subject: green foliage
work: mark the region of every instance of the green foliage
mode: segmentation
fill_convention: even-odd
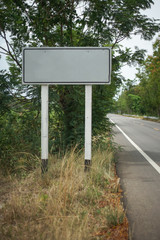
[[[96,136],[109,129],[109,122],[106,118],[106,114],[111,110],[112,99],[121,83],[122,77],[120,74],[120,67],[127,63],[130,64],[138,62],[142,62],[144,51],[138,49],[133,53],[128,49],[122,49],[119,43],[125,38],[129,38],[132,33],[136,34],[140,33],[143,39],[151,39],[160,28],[157,21],[148,18],[140,13],[141,9],[147,9],[153,4],[152,0],[117,1],[111,0],[106,1],[88,0],[63,0],[47,1],[41,0],[33,1],[1,0],[0,5],[0,37],[6,44],[6,48],[0,46],[0,52],[7,55],[7,60],[10,67],[8,73],[4,72],[0,75],[1,84],[0,99],[1,103],[0,107],[0,111],[3,115],[0,120],[2,129],[2,136],[1,151],[3,151],[1,159],[3,163],[7,152],[7,161],[17,163],[11,159],[13,154],[23,149],[34,154],[38,154],[40,145],[40,87],[26,86],[21,86],[22,60],[22,48],[27,46],[34,47],[49,46],[47,47],[70,46],[109,46],[113,48],[112,71],[112,82],[110,86],[93,86],[93,136]],[[64,152],[69,148],[77,144],[82,148],[84,140],[84,86],[52,86],[50,89],[50,121],[49,138],[50,152],[55,153],[60,151]],[[135,105],[140,99],[134,96]],[[6,137],[10,134],[10,140]]]
[[[11,103],[13,98],[11,94],[10,95],[11,83],[6,79],[8,78],[4,75],[5,71],[1,71],[0,74],[0,115],[5,113],[6,112],[10,110],[9,104]]]
[[[18,113],[12,110],[8,113],[7,113],[0,117],[0,129],[1,127],[0,136],[0,164],[4,171],[9,172],[14,172],[17,167],[19,160],[23,155],[26,156],[26,153],[31,153],[34,155],[39,155],[40,149],[40,120],[38,114],[39,113],[35,111],[30,109],[30,111],[24,111],[20,110]]]
[[[123,223],[125,217],[125,213],[121,211],[120,212],[118,208],[116,209],[114,209],[109,207],[107,208],[106,209],[106,215],[107,221],[109,226],[111,227],[119,225]]]
[[[65,151],[65,150],[68,146],[69,148],[73,146],[77,143],[78,143],[81,147],[83,142],[84,136],[84,86],[67,86],[61,87],[63,86],[59,86],[57,87],[59,98],[59,105],[61,109],[61,114],[60,118],[61,122],[60,122],[62,130],[61,128],[60,132],[61,134],[60,136],[62,145],[58,147],[60,147],[60,149]],[[52,110],[53,112],[54,110],[54,106]]]
[[[113,103],[115,104],[115,111],[119,112],[117,113],[123,113],[140,115],[144,113],[143,99],[141,94],[140,87],[136,85],[131,85],[129,89],[125,89],[119,98],[117,102]]]
[[[142,66],[137,75],[137,79],[140,83],[137,85],[133,85],[129,80],[127,86],[119,98],[115,105],[116,110],[121,112],[122,113],[136,114],[147,115],[151,115],[160,117],[160,41],[158,38],[155,43],[153,45],[153,56],[148,56],[146,60],[144,61]]]
[[[128,94],[128,99],[127,97],[128,103],[128,105],[132,112],[133,113],[140,113],[140,107],[141,101],[141,97],[137,95],[132,94]]]

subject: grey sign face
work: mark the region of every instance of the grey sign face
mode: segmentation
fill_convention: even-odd
[[[23,48],[23,84],[40,84],[38,85],[47,84],[64,84],[62,85],[70,84],[74,85],[75,84],[109,84],[111,80],[111,49],[106,47],[100,48],[48,48],[41,47],[43,48]]]

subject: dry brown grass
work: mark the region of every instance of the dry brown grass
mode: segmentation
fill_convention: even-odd
[[[42,177],[39,168],[30,174],[24,179],[20,181],[14,180],[14,188],[10,193],[3,208],[0,211],[0,239],[7,240],[65,240],[112,239],[128,239],[123,237],[128,232],[125,215],[120,199],[119,186],[119,180],[115,175],[113,159],[113,152],[97,150],[93,155],[92,166],[90,172],[85,173],[83,163],[83,155],[74,151],[65,155],[63,159],[53,156],[50,157],[50,161],[49,171]],[[122,238],[114,238],[114,234],[123,230],[126,225],[125,232]],[[121,230],[117,230],[119,225]]]

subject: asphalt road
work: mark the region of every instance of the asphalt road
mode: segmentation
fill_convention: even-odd
[[[119,144],[122,148],[118,155],[117,171],[121,180],[121,184],[124,194],[124,204],[126,209],[130,227],[130,239],[135,240],[160,240],[160,123],[150,122],[152,121],[146,121],[135,118],[126,117],[109,113],[108,117],[118,126],[114,128],[115,135],[114,138],[115,142]]]

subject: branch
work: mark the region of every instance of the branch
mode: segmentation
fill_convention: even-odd
[[[10,54],[6,53],[0,51],[0,54],[3,54],[7,56]]]
[[[17,58],[16,54],[12,46],[7,39],[6,34],[3,30],[3,35],[1,31],[0,33],[1,37],[4,39],[7,47],[7,51],[5,48],[1,47],[0,48],[4,51],[7,53],[2,53],[8,55],[16,62],[16,63],[20,68],[21,70],[22,67],[20,63]],[[14,53],[11,52],[12,50],[13,52]]]
[[[0,50],[1,49],[5,52],[0,52],[3,54],[4,54],[8,55],[8,51],[4,48],[0,46]]]
[[[116,44],[117,44],[126,38],[120,34],[122,33],[120,31],[118,35],[115,40],[115,41],[112,46],[112,50],[114,48]]]

